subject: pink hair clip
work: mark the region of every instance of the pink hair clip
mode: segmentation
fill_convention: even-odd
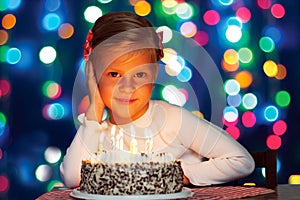
[[[91,53],[92,49],[91,45],[90,44],[93,38],[93,32],[90,30],[89,29],[87,36],[86,35],[86,40],[83,46],[84,54],[84,60],[87,61]]]
[[[159,59],[162,59],[164,56],[163,48],[164,48],[162,43],[163,39],[163,31],[161,31],[157,33],[159,40]]]

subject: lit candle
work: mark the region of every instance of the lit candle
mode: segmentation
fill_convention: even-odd
[[[151,129],[147,129],[146,127],[144,134],[145,132],[146,139],[147,137],[146,144],[146,151],[148,155],[152,152],[153,146],[153,137]]]
[[[130,153],[137,153],[137,142],[135,138],[135,131],[133,125],[131,125],[131,136],[130,149]]]

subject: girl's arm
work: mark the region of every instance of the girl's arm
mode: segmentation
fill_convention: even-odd
[[[80,182],[80,176],[81,164],[82,160],[91,158],[90,157],[98,151],[99,136],[100,132],[108,126],[104,121],[101,125],[95,121],[89,121],[82,113],[79,117],[79,121],[82,123],[78,130],[71,144],[67,150],[66,154],[63,159],[63,161],[60,166],[60,170],[61,176],[66,186],[71,188],[78,187]]]
[[[195,185],[207,185],[225,183],[249,175],[254,169],[254,160],[246,149],[229,135],[229,134],[222,129],[203,119],[198,118],[184,109],[182,116],[182,123],[180,128],[179,139],[184,146],[199,154],[200,156],[209,159],[206,161],[201,161],[200,158],[198,163],[187,163],[183,161],[183,169],[185,174],[191,183]]]

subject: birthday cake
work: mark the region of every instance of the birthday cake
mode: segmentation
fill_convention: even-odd
[[[143,153],[139,154],[133,154],[117,151],[119,152],[105,152],[100,154],[89,160],[83,160],[81,170],[81,180],[79,190],[90,194],[111,195],[139,195],[162,194],[168,194],[180,192],[183,187],[183,173],[180,161],[174,159],[168,154],[147,154]]]

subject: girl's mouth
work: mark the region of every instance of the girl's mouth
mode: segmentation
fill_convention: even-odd
[[[136,101],[138,99],[134,99],[120,98],[115,98],[116,101],[121,104],[130,104]]]

